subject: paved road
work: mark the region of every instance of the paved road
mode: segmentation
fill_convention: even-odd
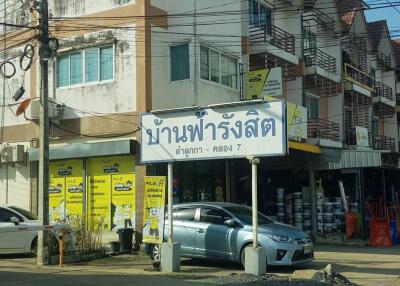
[[[51,267],[37,268],[34,263],[35,259],[28,257],[14,257],[0,256],[0,286],[18,285],[41,286],[66,285],[79,286],[94,285],[98,286],[107,285],[149,285],[153,286],[164,285],[213,285],[217,283],[221,285],[229,285],[236,276],[231,273],[242,274],[242,270],[236,263],[216,262],[207,262],[196,260],[182,260],[182,272],[173,277],[168,277],[159,272],[154,272],[151,267],[150,262],[147,256],[116,256],[79,265],[70,265],[63,268]],[[269,272],[281,277],[302,278],[308,278],[314,273],[313,269],[321,269],[331,262],[334,271],[338,271],[356,284],[368,286],[400,286],[400,248],[369,248],[318,246],[316,254],[316,261],[311,264],[297,267],[269,268]],[[273,283],[269,280],[267,285],[300,285],[302,284]],[[214,277],[224,277],[221,279],[216,281]]]

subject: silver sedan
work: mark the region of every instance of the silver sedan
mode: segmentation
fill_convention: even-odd
[[[175,205],[173,209],[174,242],[181,242],[181,253],[182,257],[212,259],[236,261],[244,265],[245,258],[244,249],[252,246],[252,214],[251,209],[245,206],[229,203],[190,203]],[[268,265],[292,265],[313,261],[314,253],[312,242],[304,232],[294,227],[276,222],[259,213],[258,218],[258,244],[266,249],[266,260]],[[160,260],[160,248],[157,244],[149,247],[150,256],[155,260]],[[164,240],[168,235],[168,220],[165,224]]]

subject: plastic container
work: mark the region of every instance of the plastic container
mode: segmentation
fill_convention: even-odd
[[[133,234],[134,232],[132,228],[123,228],[125,229],[120,229],[117,231],[119,238],[120,248],[119,252],[124,253],[129,253],[132,251],[133,243]]]
[[[324,219],[324,223],[329,223],[331,224],[333,222],[334,218],[334,214],[332,213],[324,213],[323,215]]]
[[[282,188],[277,188],[276,190],[277,198],[283,200],[284,196],[284,189]]]
[[[324,207],[324,211],[327,213],[332,213],[333,211],[333,203],[329,202],[325,202]]]

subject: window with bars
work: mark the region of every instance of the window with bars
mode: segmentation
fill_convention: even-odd
[[[265,29],[270,35],[272,28],[272,9],[262,4],[255,0],[249,0],[248,2],[249,18],[250,23],[252,26],[257,27],[261,29]]]
[[[200,48],[200,75],[201,79],[202,79],[217,83],[236,89],[238,88],[238,60],[230,56],[202,45]]]
[[[319,100],[317,97],[311,96],[306,96],[306,105],[308,114],[308,118],[311,119],[319,118]]]
[[[114,51],[113,46],[104,46],[106,47],[93,48],[65,53],[61,54],[57,59],[56,68],[57,87],[65,87],[95,82],[102,82],[112,80],[114,76]]]

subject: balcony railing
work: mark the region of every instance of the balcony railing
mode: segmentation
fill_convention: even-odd
[[[375,97],[382,97],[387,99],[391,101],[393,101],[393,89],[390,87],[380,82],[375,82],[375,85],[373,95]]]
[[[335,27],[335,23],[334,19],[333,19],[321,10],[312,6],[308,7],[310,8],[305,9],[305,13],[303,19],[304,21],[308,22],[311,20],[317,23],[322,28],[327,31],[335,32],[336,28]]]
[[[391,152],[395,152],[395,142],[394,138],[378,135],[380,136],[373,136],[372,139],[373,144],[373,148],[377,150],[390,150]]]
[[[324,139],[334,141],[340,141],[340,135],[339,124],[337,123],[322,119],[316,118],[312,119],[308,119],[308,136],[309,138],[313,138]]]
[[[317,48],[310,48],[312,49],[307,49],[304,51],[305,63],[306,67],[313,66],[315,65],[320,67],[329,72],[332,73],[336,74],[337,72],[336,62],[336,58],[328,54]]]
[[[389,71],[393,69],[391,65],[391,61],[389,57],[381,52],[379,50],[376,55],[378,68],[385,71]]]
[[[344,77],[345,79],[360,85],[372,91],[374,90],[375,79],[366,73],[346,63],[344,66]]]
[[[277,27],[274,25],[265,24],[262,28],[256,27],[251,25],[249,29],[249,38],[251,43],[269,43],[274,46],[285,51],[294,55],[295,53],[295,37],[291,34],[282,29]]]

